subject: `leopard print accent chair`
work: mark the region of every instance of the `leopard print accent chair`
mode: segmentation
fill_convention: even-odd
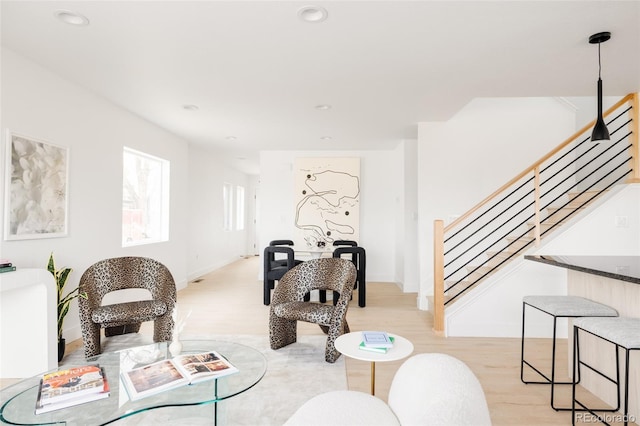
[[[174,324],[172,315],[176,300],[176,288],[173,276],[163,264],[153,259],[141,257],[121,257],[102,260],[89,267],[80,278],[79,291],[87,293],[87,299],[79,298],[80,319],[86,358],[101,354],[100,335],[101,328],[105,328],[105,337],[139,331],[141,322],[154,321],[154,342],[171,341]],[[101,306],[103,298],[106,294],[114,291],[133,288],[146,289],[151,293],[152,300],[135,301]]]
[[[340,354],[335,348],[335,341],[340,335],[350,332],[346,316],[356,277],[356,268],[350,260],[336,258],[320,258],[301,263],[287,272],[282,278],[274,291],[270,307],[269,329],[271,349],[278,349],[297,341],[297,321],[302,321],[318,324],[326,335],[328,334],[325,353],[325,360],[332,364],[339,358]],[[336,305],[304,301],[306,295],[313,290],[330,290],[340,294]]]

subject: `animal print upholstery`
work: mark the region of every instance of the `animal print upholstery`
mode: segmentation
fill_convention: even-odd
[[[105,328],[110,327],[116,327],[122,324],[123,321],[127,323],[135,322],[134,323],[147,321],[151,318],[154,318],[163,315],[167,309],[166,303],[160,300],[151,300],[147,301],[141,301],[121,303],[111,305],[101,306],[94,310],[91,318],[94,323],[103,324]]]
[[[174,278],[166,266],[153,259],[141,257],[121,257],[102,260],[89,267],[80,278],[79,291],[87,293],[87,298],[78,298],[79,302],[80,319],[86,358],[101,354],[100,337],[100,329],[105,327],[105,336],[135,332],[139,330],[141,322],[154,321],[154,342],[171,341],[174,325],[172,314],[176,301],[176,290]],[[147,289],[150,293],[153,300],[127,302],[101,306],[103,298],[107,293],[132,288]]]
[[[269,329],[271,349],[278,349],[297,341],[297,321],[303,321],[318,324],[327,336],[325,359],[328,363],[333,363],[339,358],[340,354],[335,348],[335,341],[340,335],[350,332],[346,316],[356,277],[356,268],[349,260],[337,258],[320,258],[301,263],[286,273],[275,288],[270,307]],[[335,305],[304,301],[305,296],[312,290],[329,290],[339,293],[339,298]]]

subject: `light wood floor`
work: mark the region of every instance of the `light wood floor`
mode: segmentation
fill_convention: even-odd
[[[403,294],[394,283],[368,283],[366,308],[358,308],[356,291],[347,315],[351,330],[380,329],[395,333],[409,339],[415,345],[415,353],[428,352],[441,352],[450,354],[466,362],[478,377],[484,387],[494,425],[566,425],[571,423],[570,413],[558,413],[549,407],[549,387],[542,385],[524,385],[519,381],[520,339],[458,338],[439,337],[432,332],[432,314],[417,309],[416,294]],[[184,334],[202,332],[240,334],[268,334],[268,308],[262,304],[262,282],[257,280],[260,262],[258,257],[242,260],[202,277],[202,281],[190,284],[188,288],[179,292],[178,301],[181,311],[194,310],[185,328]],[[346,358],[346,363],[349,389],[370,392],[370,363]],[[392,378],[402,361],[376,364],[376,396],[386,400]],[[322,335],[320,328],[313,324],[299,323],[297,333]]]
[[[447,353],[464,361],[478,377],[484,389],[494,425],[571,425],[571,413],[554,411],[549,405],[549,387],[545,385],[523,385],[520,380],[520,338],[444,338],[432,333],[432,314],[416,309],[416,294],[403,294],[394,283],[367,283],[367,307],[358,308],[356,291],[347,315],[351,330],[380,329],[400,335],[412,341],[416,353],[435,352]],[[262,304],[262,282],[257,280],[260,263],[258,256],[241,260],[204,276],[178,293],[178,304],[182,313],[193,310],[182,335],[209,333],[216,334],[268,334],[268,307]],[[370,363],[346,358],[346,364],[349,390],[370,391]],[[402,362],[376,363],[376,396],[386,400],[393,375]],[[527,346],[527,352],[535,363],[543,368],[548,367],[550,347],[544,339]],[[323,334],[318,326],[299,322],[298,334]],[[560,387],[561,402],[568,403],[570,387]],[[79,340],[68,344],[68,352],[82,346]],[[143,325],[142,332],[151,333],[151,323]]]

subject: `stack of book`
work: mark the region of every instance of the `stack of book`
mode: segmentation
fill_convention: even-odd
[[[44,374],[40,382],[36,405],[35,414],[40,414],[108,397],[110,393],[108,382],[104,372],[104,369],[97,365],[86,365]]]
[[[385,332],[381,331],[362,331],[362,341],[359,346],[359,349],[368,351],[373,352],[382,353],[386,353],[389,349],[393,347],[394,337],[390,336]]]
[[[12,265],[11,261],[7,259],[0,259],[0,273],[10,272],[16,270],[16,267]]]

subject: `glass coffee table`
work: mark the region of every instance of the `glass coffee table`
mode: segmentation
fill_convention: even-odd
[[[71,425],[105,425],[127,417],[164,407],[176,407],[214,404],[214,423],[217,423],[217,403],[247,391],[258,383],[266,373],[267,361],[263,354],[254,348],[232,342],[201,340],[184,340],[182,353],[197,353],[213,350],[219,353],[239,369],[239,372],[220,378],[183,386],[135,401],[130,401],[127,392],[120,379],[120,372],[163,359],[171,358],[168,348],[169,342],[156,343],[114,352],[103,353],[85,362],[89,364],[98,364],[105,368],[105,373],[109,382],[111,394],[108,398],[38,415],[34,414],[40,375],[22,381],[0,391],[0,422],[18,425],[62,424]]]

